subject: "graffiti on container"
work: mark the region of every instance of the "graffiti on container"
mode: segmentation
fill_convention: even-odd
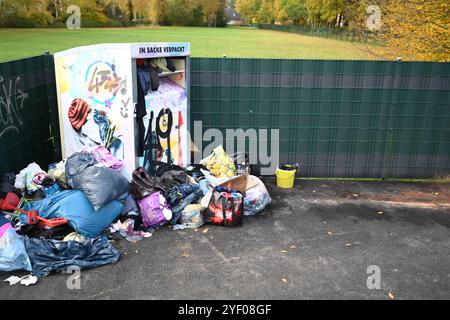
[[[0,139],[8,132],[12,131],[18,133],[19,133],[19,128],[23,123],[20,112],[23,108],[24,101],[28,98],[28,93],[26,93],[21,90],[22,80],[19,76],[14,79],[6,80],[5,81],[1,75],[0,78]]]
[[[124,78],[118,75],[115,64],[101,61],[96,61],[87,68],[85,79],[90,98],[97,104],[103,105],[110,109],[119,94],[123,97],[127,95],[126,81],[126,77]],[[131,100],[129,97],[128,100],[121,99],[121,114],[124,118],[128,118],[128,106]]]

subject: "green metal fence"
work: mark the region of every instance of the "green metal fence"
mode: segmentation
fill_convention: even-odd
[[[202,121],[203,132],[212,128],[219,129],[225,137],[226,129],[279,129],[279,156],[281,162],[289,163],[300,162],[301,175],[305,177],[388,178],[448,178],[450,174],[450,64],[438,63],[360,61],[283,60],[194,58],[191,67],[191,122]],[[60,148],[53,60],[51,54],[0,64],[0,173],[20,170],[34,160],[44,167],[49,163],[60,160]],[[268,143],[268,155],[273,151]],[[246,145],[251,145],[247,138]]]
[[[17,172],[31,162],[37,162],[44,167],[59,157],[60,149],[57,109],[53,56],[49,55],[43,55],[37,57],[29,58],[0,64],[0,173]]]
[[[447,178],[450,173],[450,64],[436,63],[361,61],[330,61],[235,59],[192,59],[192,96],[191,119],[203,122],[203,130],[218,128],[225,134],[225,128],[280,128],[280,161],[290,163],[299,162],[302,167],[302,176],[311,177],[394,178]]]
[[[369,42],[373,42],[373,35],[368,31],[354,30],[350,30],[347,28],[334,28],[320,27],[312,28],[307,26],[289,25],[258,24],[254,24],[253,26],[260,29],[293,33],[310,36],[332,39],[366,43]]]

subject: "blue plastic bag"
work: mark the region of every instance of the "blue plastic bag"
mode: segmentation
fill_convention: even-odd
[[[8,229],[0,239],[0,271],[4,271],[7,272],[17,270],[22,270],[31,271],[32,269],[29,257],[26,251],[24,243],[24,239],[16,233],[14,229]]]
[[[68,191],[62,191],[54,194],[49,197],[39,201],[29,202],[24,205],[24,210],[28,211],[33,210],[37,210],[39,215],[44,218],[65,218],[69,221],[69,225],[85,237],[91,238],[95,238],[113,222],[120,214],[124,205],[117,201],[113,201],[108,204],[96,212],[92,205],[83,192],[76,190],[70,190]],[[23,223],[27,223],[27,216],[22,214],[19,220]]]
[[[38,277],[43,277],[54,271],[63,271],[72,266],[80,267],[80,270],[93,268],[116,262],[120,259],[120,253],[107,241],[99,239],[92,239],[85,243],[81,243],[74,241],[67,242],[54,240],[30,238],[26,237],[24,241],[26,249],[30,258],[32,267],[32,274]]]

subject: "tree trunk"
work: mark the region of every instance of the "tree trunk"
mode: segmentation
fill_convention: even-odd
[[[55,18],[58,19],[58,13],[57,0],[54,0],[54,4]]]
[[[4,2],[4,0],[1,0],[0,13],[0,21],[2,20],[3,16]]]

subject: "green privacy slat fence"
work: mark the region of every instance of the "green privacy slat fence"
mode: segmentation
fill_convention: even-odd
[[[280,147],[280,161],[287,163],[300,162],[302,177],[402,178],[448,178],[450,173],[450,64],[406,62],[291,60],[232,59],[214,59],[194,58],[191,67],[191,122],[202,121],[203,131],[215,127],[225,134],[227,129],[279,129]],[[43,167],[61,158],[54,77],[53,56],[45,55],[38,57],[0,64],[0,173],[18,171],[34,160]],[[204,141],[203,149],[210,143]],[[272,151],[268,144],[268,154]]]
[[[53,59],[52,55],[44,55],[30,58],[0,64],[0,173],[17,172],[31,162],[36,162],[42,166],[46,166],[57,158],[60,151],[60,144],[58,140],[58,122]]]
[[[226,128],[280,129],[280,161],[287,163],[300,162],[302,176],[313,177],[422,178],[447,178],[450,173],[450,64],[364,61],[324,61],[237,59],[192,59],[192,88],[191,121],[202,121],[203,129],[218,128],[225,134]]]
[[[361,31],[355,30],[349,30],[346,28],[333,28],[319,27],[313,28],[305,26],[291,25],[284,25],[262,24],[253,24],[254,27],[261,29],[294,33],[303,35],[312,36],[330,39],[343,40],[349,41],[364,42],[364,43],[372,41],[372,37],[369,31],[366,33]]]

